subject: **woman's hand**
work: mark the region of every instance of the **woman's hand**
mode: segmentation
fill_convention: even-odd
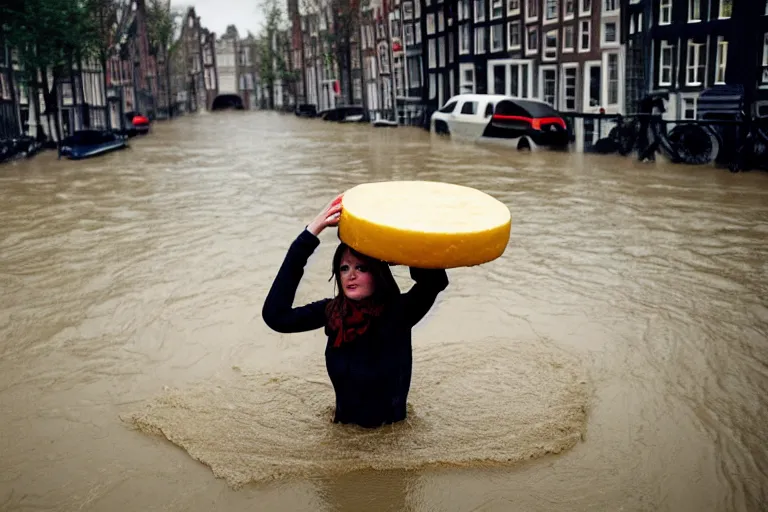
[[[341,201],[344,193],[340,194],[320,212],[314,220],[307,225],[307,230],[314,235],[317,236],[328,226],[334,226],[338,224],[342,208]]]

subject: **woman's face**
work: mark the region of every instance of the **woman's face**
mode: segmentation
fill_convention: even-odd
[[[361,300],[371,296],[375,291],[375,283],[373,275],[367,263],[353,255],[347,249],[344,253],[341,259],[339,273],[342,289],[346,297],[352,300]]]

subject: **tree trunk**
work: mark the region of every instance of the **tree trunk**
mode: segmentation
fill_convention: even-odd
[[[79,48],[77,51],[77,65],[79,80],[78,88],[80,96],[81,112],[82,119],[85,129],[91,129],[91,123],[90,116],[91,118],[90,105],[86,101],[84,91],[84,79],[82,65],[82,57]]]
[[[70,89],[72,97],[72,103],[75,114],[75,126],[71,127],[73,132],[77,129],[78,116],[82,126],[83,114],[79,108],[80,102],[78,96],[78,89],[76,82],[74,60],[73,56],[70,52],[67,59],[68,74],[70,83]],[[54,74],[54,85],[56,82]]]
[[[53,82],[52,87],[49,88],[47,73],[46,69],[42,67],[41,72],[44,100],[46,105],[46,109],[50,130],[50,117],[52,112],[54,119],[54,124],[57,148],[61,148],[61,125],[59,117],[57,86],[59,74],[58,68],[54,68],[53,73]]]
[[[170,52],[166,51],[166,60],[165,64],[166,69],[167,99],[167,111],[168,119],[172,119],[172,108],[171,77]]]

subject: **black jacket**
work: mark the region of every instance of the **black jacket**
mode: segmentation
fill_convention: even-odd
[[[402,420],[406,417],[406,401],[410,386],[412,365],[411,328],[422,319],[434,303],[437,295],[448,286],[446,270],[410,268],[410,274],[416,283],[407,293],[402,293],[370,327],[362,336],[337,348],[332,346],[335,335],[327,326],[325,309],[330,297],[293,309],[293,301],[309,257],[320,243],[319,239],[305,229],[291,245],[263,305],[262,316],[266,324],[275,331],[283,333],[302,332],[324,327],[328,337],[325,354],[327,370],[336,394],[336,407],[335,422],[354,423],[366,427],[374,427]]]

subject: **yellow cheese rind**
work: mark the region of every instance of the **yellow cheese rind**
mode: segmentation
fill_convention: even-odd
[[[472,188],[440,182],[416,181],[391,181],[359,185],[345,192],[342,201],[343,209],[339,224],[339,236],[343,242],[362,253],[388,262],[421,268],[451,268],[477,265],[491,261],[501,256],[506,248],[510,238],[511,220],[509,209],[502,203],[489,195]]]

